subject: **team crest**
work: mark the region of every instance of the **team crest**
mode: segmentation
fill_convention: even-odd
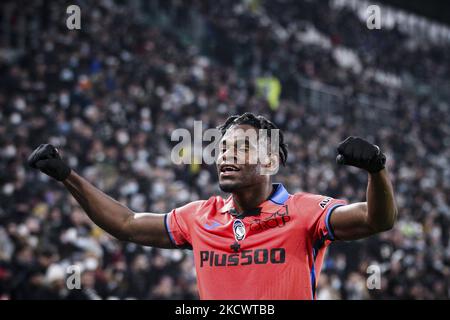
[[[233,223],[233,230],[236,241],[241,241],[245,238],[246,232],[244,224],[240,219],[236,219]]]

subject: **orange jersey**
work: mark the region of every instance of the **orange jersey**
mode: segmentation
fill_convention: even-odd
[[[275,190],[269,199],[243,217],[238,216],[231,196],[225,200],[221,197],[215,196],[203,201],[196,201],[171,211],[165,217],[167,231],[172,241],[177,247],[193,249],[200,299],[313,299],[326,248],[334,238],[329,222],[330,215],[334,208],[345,205],[344,201],[323,196],[300,192],[292,195],[287,192],[283,185],[275,184]]]

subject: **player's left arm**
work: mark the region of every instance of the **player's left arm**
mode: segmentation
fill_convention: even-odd
[[[340,164],[351,165],[366,170],[369,176],[366,197],[366,202],[361,202],[339,207],[334,210],[330,218],[330,224],[336,238],[342,240],[352,240],[364,238],[377,233],[390,230],[393,226],[397,216],[397,209],[394,197],[393,188],[388,175],[385,165],[386,158],[380,150],[378,146],[372,144],[360,138],[350,137],[339,145],[337,161]]]

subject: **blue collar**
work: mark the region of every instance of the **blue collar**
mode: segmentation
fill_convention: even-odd
[[[272,194],[268,200],[269,200],[274,203],[280,205],[282,205],[288,200],[289,194],[283,185],[284,184],[278,183],[274,183],[273,185],[275,188],[274,192]]]

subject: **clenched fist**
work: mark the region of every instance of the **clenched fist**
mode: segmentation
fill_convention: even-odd
[[[385,168],[386,156],[381,152],[379,147],[365,140],[358,137],[348,137],[347,139],[340,143],[337,149],[338,155],[335,161],[339,164],[354,166],[365,170],[372,174],[380,171]]]
[[[71,171],[70,167],[62,160],[60,155],[57,150],[53,145],[47,144],[41,144],[38,148],[34,150],[28,159],[28,163],[30,167],[37,169],[59,181],[65,180],[69,175]]]

